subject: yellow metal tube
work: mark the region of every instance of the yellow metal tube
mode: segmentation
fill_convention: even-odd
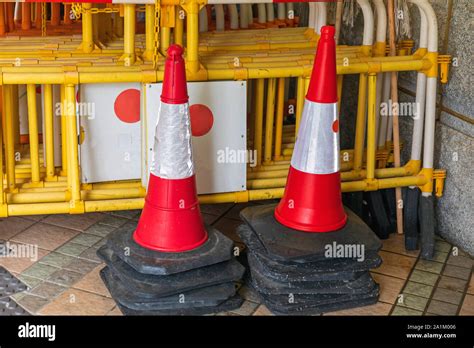
[[[60,175],[64,176],[68,176],[68,160],[67,139],[67,134],[66,117],[65,110],[67,103],[65,95],[65,86],[60,84],[60,100],[61,122],[61,149],[62,167]]]
[[[366,161],[367,179],[372,179],[375,177],[376,155],[377,148],[376,139],[376,81],[377,75],[372,73],[373,74],[369,74],[368,81],[368,93],[367,130],[367,150]]]
[[[275,150],[274,159],[278,161],[281,157],[282,140],[283,128],[284,105],[285,83],[285,78],[278,78],[278,86],[276,112],[275,138]]]
[[[367,74],[362,73],[364,74],[360,74],[359,82],[358,103],[357,107],[356,126],[355,138],[354,147],[354,169],[359,171],[362,167],[364,146],[365,131],[366,119],[366,106],[367,84]]]
[[[38,126],[37,121],[36,96],[36,84],[27,84],[27,95],[28,115],[29,137],[30,156],[31,168],[31,179],[33,184],[40,183],[39,152]]]
[[[297,92],[296,109],[296,113],[295,134],[295,138],[297,137],[298,133],[299,126],[304,106],[305,90],[305,82],[303,77],[298,77],[297,82]]]
[[[265,83],[264,79],[259,79],[256,81],[255,96],[255,114],[254,137],[254,141],[253,145],[256,152],[256,164],[257,166],[261,164],[262,154],[262,147],[263,125],[264,89]]]
[[[78,148],[78,143],[76,119],[76,111],[75,88],[74,84],[65,84],[65,97],[67,105],[65,112],[67,129],[68,156],[69,162],[68,175],[70,184],[69,188],[71,195],[71,212],[83,212],[83,205],[81,208],[80,178],[79,177]]]
[[[11,97],[12,101],[12,106],[13,122],[14,136],[14,140],[15,148],[17,149],[20,145],[20,141],[19,108],[19,86],[17,85],[13,85],[12,87],[11,85],[12,91]]]
[[[81,47],[84,53],[91,53],[94,47],[93,36],[93,24],[92,15],[90,11],[91,9],[91,3],[83,3],[82,5],[84,10],[86,10],[82,14],[82,42]]]
[[[196,73],[199,69],[199,59],[198,55],[199,39],[199,26],[198,22],[199,12],[199,6],[197,2],[193,1],[186,5],[187,19],[187,58],[186,65],[188,70],[192,73]]]
[[[170,45],[171,32],[171,28],[167,27],[161,27],[160,30],[160,51],[162,55],[166,56],[166,52],[168,48]]]
[[[14,139],[13,116],[13,108],[12,85],[3,85],[3,97],[5,108],[4,107],[5,145],[6,166],[7,182],[7,188],[9,192],[15,192],[15,146]]]
[[[48,84],[44,86],[43,90],[44,106],[43,112],[44,118],[44,136],[43,141],[45,145],[46,157],[46,180],[49,181],[55,180],[54,152],[54,129],[53,106],[53,102],[52,85]]]
[[[275,110],[275,105],[276,79],[268,79],[267,90],[267,99],[266,112],[265,135],[264,164],[271,162],[272,158],[273,140],[273,130]]]
[[[179,6],[176,6],[175,16],[176,16],[175,22],[174,33],[174,43],[183,46],[183,42],[184,22],[184,15],[185,11]]]
[[[143,59],[148,61],[152,60],[153,56],[154,44],[154,38],[155,34],[154,30],[155,24],[155,6],[152,4],[146,4],[145,7],[145,50],[143,54]]]
[[[126,3],[128,4],[124,4],[124,53],[123,57],[125,65],[127,66],[131,65],[135,63],[135,26],[136,22],[135,11],[135,4]]]

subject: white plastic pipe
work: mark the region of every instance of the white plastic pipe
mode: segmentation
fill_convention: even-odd
[[[274,6],[273,3],[267,3],[266,5],[267,17],[267,21],[270,22],[274,22],[275,18]]]
[[[265,3],[259,3],[257,7],[258,11],[258,23],[265,24],[266,22],[266,7]]]
[[[208,21],[207,10],[205,6],[200,10],[199,15],[199,32],[207,32],[208,30]]]
[[[240,28],[241,28],[245,29],[249,27],[249,11],[248,7],[251,5],[247,4],[240,4],[240,14],[239,12],[240,18]]]
[[[277,6],[277,16],[279,20],[285,20],[286,18],[286,7],[285,3],[278,3]]]
[[[250,3],[248,7],[249,24],[253,24],[254,17],[253,16],[253,7],[251,3]]]
[[[363,41],[362,45],[367,46],[372,46],[374,38],[374,23],[373,12],[370,4],[368,0],[357,0],[357,2],[361,8],[363,13],[364,22],[364,26]]]
[[[387,14],[384,2],[383,0],[373,0],[375,7],[377,15],[376,40],[377,43],[382,43],[385,45],[386,40],[387,26]],[[375,137],[376,144],[379,144],[378,139],[379,134],[380,117],[380,112],[382,97],[383,85],[384,77],[383,73],[378,73],[376,79],[376,95],[375,128],[376,132]]]
[[[229,13],[230,19],[230,29],[232,29],[234,30],[239,28],[238,12],[236,4],[228,4]]]
[[[225,24],[224,9],[222,4],[217,4],[213,6],[215,6],[216,22],[216,31],[224,31],[225,29]]]
[[[388,126],[390,118],[389,115],[385,115],[380,118],[379,132],[378,139],[378,146],[381,147],[385,145],[387,141],[391,140],[391,134],[388,133]],[[383,73],[382,101],[387,104],[390,98],[391,88],[391,73]]]
[[[426,83],[427,79],[425,74],[419,71],[417,75],[416,98],[416,104],[417,114],[414,120],[413,129],[411,156],[411,159],[416,160],[421,160],[421,155],[423,139],[423,129],[425,112],[426,94]],[[428,22],[424,10],[418,6],[421,20],[420,29],[420,39],[419,48],[427,48],[428,38]]]
[[[327,24],[327,3],[325,2],[318,2],[316,3],[317,9],[317,13],[316,24],[315,29],[316,27],[316,33],[319,34],[321,33],[321,28]]]
[[[317,9],[316,4],[317,3],[311,2],[307,5],[309,5],[309,14],[308,23],[308,27],[311,28],[315,29],[316,19],[316,13]]]

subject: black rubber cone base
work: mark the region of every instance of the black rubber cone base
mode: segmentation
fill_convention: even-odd
[[[268,296],[262,295],[265,304],[269,310],[275,314],[284,315],[315,315],[335,311],[375,304],[378,300],[379,292],[379,287],[375,286],[372,290],[364,294],[356,295],[309,295],[294,295],[293,297],[285,296]]]
[[[119,303],[118,302],[118,306],[123,314],[127,315],[136,316],[164,316],[171,315],[196,316],[208,314],[211,314],[229,311],[240,308],[243,302],[243,300],[240,296],[236,295],[216,306],[201,307],[181,309],[169,310],[152,310],[146,311],[140,310],[136,310],[126,307]]]
[[[405,246],[406,250],[418,250],[419,234],[419,202],[421,193],[418,188],[406,188],[405,193],[403,208],[404,231],[405,241]]]
[[[108,246],[121,259],[140,273],[155,275],[167,275],[186,271],[211,265],[230,260],[232,256],[233,242],[211,226],[206,226],[209,237],[205,243],[197,248],[186,252],[160,252],[144,248],[136,243],[131,236],[136,228],[137,222],[126,224],[111,234],[106,242]]]
[[[342,228],[334,232],[316,233],[303,232],[292,229],[281,224],[275,219],[274,214],[275,204],[249,207],[241,211],[240,215],[256,235],[263,246],[266,252],[271,259],[284,262],[299,262],[303,263],[328,259],[327,248],[328,245],[340,246],[350,246],[363,247],[365,253],[378,251],[381,247],[382,243],[372,231],[361,219],[348,209],[346,211],[348,217],[346,225]],[[251,245],[247,246],[252,249]]]
[[[163,297],[157,296],[145,298],[136,293],[129,291],[120,280],[117,276],[116,276],[106,267],[100,271],[100,275],[110,292],[115,301],[128,308],[136,310],[148,311],[159,310],[173,310],[217,306],[231,297],[235,295],[236,291],[235,284],[231,282],[211,286]]]
[[[346,263],[341,267],[337,268],[330,264],[335,260],[308,263],[302,264],[285,264],[279,263],[251,251],[248,255],[249,262],[251,266],[259,269],[260,273],[264,274],[268,277],[280,282],[324,281],[351,280],[355,280],[370,269],[378,267],[381,263],[381,258],[379,257],[371,262],[356,262]]]
[[[251,274],[252,284],[258,292],[269,295],[296,294],[361,294],[373,289],[375,283],[367,271],[354,280],[340,281],[314,281],[292,282],[280,282],[270,278],[260,272],[259,268],[251,266]]]
[[[235,282],[241,279],[246,269],[239,262],[234,259],[216,264],[187,271],[164,276],[144,274],[138,272],[114,254],[112,250],[105,244],[97,252],[98,256],[107,264],[110,270],[122,283],[129,291],[140,294],[145,297],[168,296],[204,287],[230,282]]]

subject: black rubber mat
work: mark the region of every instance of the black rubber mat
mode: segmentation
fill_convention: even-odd
[[[275,204],[267,205],[249,207],[242,210],[240,214],[243,219],[251,228],[255,233],[271,259],[279,261],[305,262],[309,262],[327,259],[326,252],[327,245],[363,245],[366,252],[375,252],[381,249],[382,243],[368,226],[356,215],[346,208],[348,217],[346,225],[342,228],[334,232],[318,233],[310,233],[298,231],[287,227],[279,223],[274,217]]]
[[[27,286],[20,281],[4,268],[0,266],[0,298],[4,298],[23,291],[27,290]]]
[[[152,298],[145,298],[136,293],[129,291],[117,277],[113,275],[107,267],[100,271],[100,275],[110,292],[115,301],[128,308],[136,310],[148,311],[159,310],[173,310],[217,306],[236,294],[236,288],[234,283],[226,283],[198,289],[170,296],[161,297],[155,296]]]
[[[29,316],[30,314],[15,302],[12,298],[8,297],[4,297],[6,298],[0,298],[0,316]]]
[[[240,296],[236,295],[231,298],[217,306],[205,307],[182,309],[174,310],[148,311],[134,310],[126,307],[118,303],[118,306],[122,313],[126,315],[130,315],[141,316],[146,315],[150,316],[154,315],[161,316],[174,315],[195,316],[218,313],[223,312],[230,311],[238,308],[243,304],[243,300]]]
[[[140,273],[144,274],[159,275],[168,275],[182,272],[211,265],[230,260],[232,258],[233,242],[211,226],[205,226],[210,238],[201,246],[190,251],[173,253],[167,252],[160,252],[144,248],[139,245],[131,238],[138,222],[131,222],[126,224],[108,236],[107,244],[117,256]]]
[[[245,268],[234,259],[214,265],[209,266],[193,270],[166,276],[159,276],[143,274],[136,271],[127,264],[113,254],[106,246],[104,246],[98,250],[99,257],[105,261],[112,272],[115,275],[121,280],[130,291],[138,292],[146,296],[151,293],[154,296],[167,296],[203,287],[240,280],[245,272]]]

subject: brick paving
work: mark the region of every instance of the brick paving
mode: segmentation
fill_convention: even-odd
[[[0,239],[16,245],[38,244],[38,259],[18,258],[0,258],[0,264],[29,286],[29,290],[12,296],[13,300],[31,314],[44,315],[122,315],[99,276],[99,270],[104,266],[95,253],[109,234],[129,220],[138,220],[141,211],[118,211],[118,212],[69,215],[11,217],[0,220]],[[372,271],[372,275],[381,288],[379,302],[373,305],[323,314],[328,315],[474,315],[474,279],[472,275],[474,260],[460,249],[439,238],[436,242],[436,253],[433,262],[419,259],[419,252],[405,251],[403,236],[393,234],[383,244],[381,255],[384,261],[381,267]],[[202,205],[202,213],[206,222],[215,226],[235,242],[241,249],[245,248],[235,232],[239,224],[239,211],[249,205],[260,204],[256,202],[245,204]],[[258,293],[243,283],[238,291],[245,300],[241,308],[216,315],[273,315],[260,301]]]

